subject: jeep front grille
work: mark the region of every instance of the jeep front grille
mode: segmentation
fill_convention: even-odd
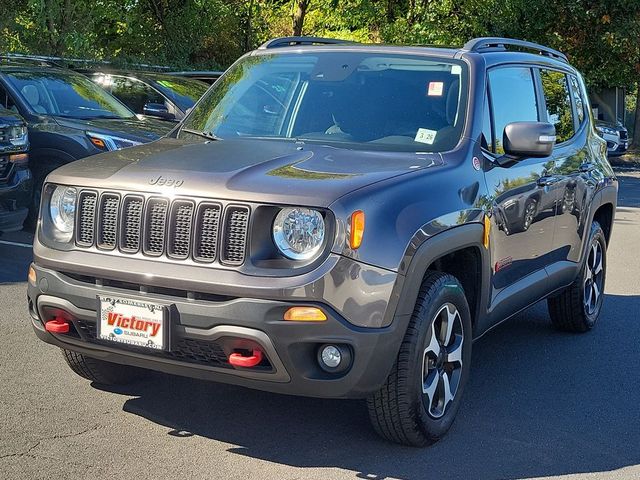
[[[93,245],[94,241],[95,223],[95,212],[97,200],[97,193],[90,191],[84,191],[80,193],[78,204],[79,208],[76,225],[76,243],[80,246],[88,247]]]
[[[246,238],[248,223],[249,211],[244,207],[236,206],[232,206],[227,209],[225,221],[224,236],[224,249],[222,257],[224,262],[235,265],[243,264],[244,259],[244,254],[246,247]]]
[[[179,198],[174,200],[154,196],[144,197],[140,195],[82,190],[79,195],[75,235],[76,245],[83,248],[96,248],[100,250],[117,250],[125,254],[142,254],[146,256],[211,263],[216,262],[232,266],[242,265],[246,258],[250,212],[249,206],[203,200],[199,201]]]

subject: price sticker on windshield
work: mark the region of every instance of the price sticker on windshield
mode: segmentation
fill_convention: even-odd
[[[443,96],[444,84],[443,82],[429,82],[428,89],[428,96]]]
[[[423,143],[431,145],[434,143],[436,137],[437,131],[421,128],[419,128],[414,141],[416,142]]]

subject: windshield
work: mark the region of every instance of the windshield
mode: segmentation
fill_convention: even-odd
[[[453,148],[461,137],[467,93],[467,69],[462,62],[414,56],[358,52],[316,52],[312,53],[275,54],[246,57],[228,71],[206,95],[185,120],[183,128],[225,139],[252,137],[295,140],[336,144],[349,148],[378,148],[408,151],[445,151]]]
[[[209,85],[197,80],[168,76],[159,76],[155,78],[158,89],[184,111],[192,107],[208,89]]]
[[[83,75],[56,71],[40,71],[36,72],[16,72],[6,73],[8,80],[22,95],[33,111],[40,114],[63,117],[84,119],[101,118],[131,118],[135,115],[111,95],[96,85]]]

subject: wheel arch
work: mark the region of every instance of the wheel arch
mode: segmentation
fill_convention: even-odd
[[[600,204],[594,213],[593,217],[593,221],[597,221],[600,225],[605,235],[606,242],[608,247],[610,240],[612,231],[614,214],[614,207],[612,203],[608,202]]]
[[[395,317],[411,317],[419,292],[423,280],[428,271],[439,271],[456,276],[461,283],[468,301],[472,316],[472,324],[476,326],[478,318],[485,312],[488,299],[488,291],[486,287],[490,281],[490,257],[489,252],[482,244],[484,226],[479,223],[471,223],[446,230],[431,237],[427,237],[416,249],[414,254],[404,259],[401,266],[402,280],[401,285],[396,284],[397,291],[393,297],[398,299]]]

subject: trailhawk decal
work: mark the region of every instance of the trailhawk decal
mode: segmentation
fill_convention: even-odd
[[[165,310],[164,306],[135,300],[109,297],[99,297],[100,309],[98,321],[98,339],[155,349],[166,349],[168,343],[166,339]]]

